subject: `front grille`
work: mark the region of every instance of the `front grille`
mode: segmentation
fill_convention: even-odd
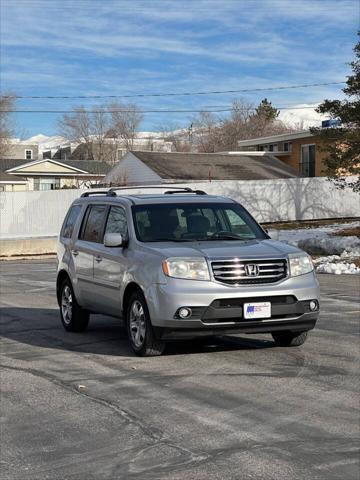
[[[236,259],[229,260],[217,260],[211,262],[212,269],[215,279],[220,282],[233,285],[248,284],[252,284],[273,283],[279,281],[287,276],[287,263],[285,259],[273,260],[251,260],[243,261]],[[250,276],[247,271],[247,265],[255,266],[256,267],[251,269],[256,271],[256,275]]]

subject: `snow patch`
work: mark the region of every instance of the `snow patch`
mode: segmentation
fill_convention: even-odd
[[[356,236],[345,236],[331,235],[334,233],[344,229],[348,229],[360,226],[360,222],[351,222],[351,223],[327,225],[321,227],[285,230],[270,230],[269,233],[271,237],[300,248],[311,255],[322,255],[314,260],[315,269],[318,273],[339,274],[360,274],[360,267],[357,267],[353,260],[360,257],[360,239]]]
[[[298,241],[298,247],[304,250],[312,255],[340,255],[344,252],[348,252],[349,255],[356,256],[360,256],[360,239],[355,236],[344,237],[338,236],[331,237],[319,237],[309,238],[302,240]]]

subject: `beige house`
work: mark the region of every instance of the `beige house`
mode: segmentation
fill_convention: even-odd
[[[8,174],[3,172],[0,172],[0,192],[4,192],[24,191],[28,190],[28,182],[26,179]]]
[[[39,156],[39,148],[38,144],[23,142],[13,138],[6,153],[3,158],[8,159],[21,159],[29,161],[38,160]]]
[[[75,188],[88,187],[101,181],[110,169],[110,166],[104,162],[90,161],[73,161],[68,163],[64,163],[51,159],[46,159],[29,162],[24,162],[20,160],[8,160],[4,159],[0,161],[0,168],[6,176],[8,183],[12,177],[13,181],[13,186],[12,190],[8,187],[3,189],[7,191],[28,190],[55,190],[65,188]],[[15,183],[21,180],[26,183]]]

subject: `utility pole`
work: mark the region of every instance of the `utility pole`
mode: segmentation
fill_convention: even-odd
[[[193,124],[192,122],[188,130],[188,135],[190,146],[190,150],[192,153],[193,149]]]

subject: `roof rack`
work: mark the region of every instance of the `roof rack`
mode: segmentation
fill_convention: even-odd
[[[108,190],[107,193],[108,196],[116,196],[116,192],[119,190],[127,190],[134,189],[132,190],[154,189],[168,189],[163,193],[166,194],[187,193],[191,193],[199,195],[206,195],[206,192],[199,190],[193,190],[189,187],[174,187],[166,185],[162,186],[153,186],[147,185],[149,186],[135,186],[125,187],[127,186],[119,187],[113,187]]]
[[[89,191],[85,192],[80,196],[83,197],[88,197],[92,195],[107,195],[108,193],[107,189],[106,191]]]
[[[163,194],[168,194],[189,193],[199,195],[207,195],[206,191],[198,190],[194,190],[189,187],[173,187],[165,185],[163,186],[147,186],[113,187],[107,190],[95,191],[88,191],[83,193],[80,197],[88,197],[94,195],[104,195],[112,197],[117,196],[117,191],[128,190],[159,189],[167,189]]]
[[[204,191],[200,190],[193,190],[190,188],[188,188],[184,190],[173,190],[165,191],[164,194],[169,194],[186,193],[190,193],[198,195],[206,195],[208,194]]]

